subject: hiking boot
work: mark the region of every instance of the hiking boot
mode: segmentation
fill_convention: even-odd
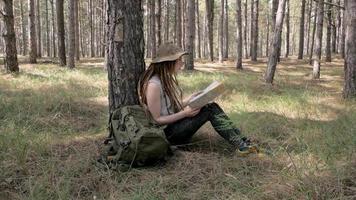
[[[259,149],[258,149],[257,145],[253,144],[252,145],[250,140],[246,138],[242,138],[242,140],[239,145],[236,151],[239,156],[246,156],[251,153],[255,153],[255,154],[259,153]]]

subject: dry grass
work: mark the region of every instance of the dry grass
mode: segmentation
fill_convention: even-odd
[[[95,160],[103,149],[102,141],[106,135],[107,109],[107,82],[106,73],[102,66],[102,59],[92,59],[81,61],[78,68],[72,71],[47,62],[36,65],[22,64],[20,74],[14,75],[0,74],[0,199],[252,199],[356,199],[356,136],[355,115],[356,101],[346,101],[341,98],[343,61],[336,59],[331,63],[323,64],[321,81],[310,81],[311,67],[307,65],[307,61],[298,61],[293,58],[282,61],[277,70],[275,85],[271,86],[266,85],[261,81],[265,66],[265,59],[258,62],[244,61],[245,71],[234,71],[234,62],[228,60],[222,64],[203,61],[197,63],[197,70],[192,73],[184,72],[179,78],[186,94],[205,87],[209,82],[215,79],[224,80],[228,92],[218,101],[244,134],[255,138],[270,154],[263,157],[255,155],[244,158],[240,158],[230,152],[227,144],[215,133],[210,124],[206,124],[198,133],[191,144],[181,147],[165,165],[136,169],[126,172],[108,170],[97,164]]]

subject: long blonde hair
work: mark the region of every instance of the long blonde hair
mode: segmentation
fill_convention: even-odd
[[[168,61],[157,63],[153,63],[149,65],[149,66],[141,76],[138,85],[138,93],[140,100],[141,104],[147,105],[146,90],[147,92],[148,80],[156,74],[160,79],[163,91],[170,101],[173,108],[174,112],[177,112],[182,109],[182,91],[178,83],[176,76],[175,70],[176,60],[174,61]]]

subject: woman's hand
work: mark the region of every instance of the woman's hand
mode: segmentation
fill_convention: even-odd
[[[199,113],[201,108],[191,108],[190,106],[186,106],[183,111],[186,118],[187,117],[193,117]]]

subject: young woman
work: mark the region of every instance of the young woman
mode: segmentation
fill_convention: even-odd
[[[190,98],[194,97],[197,93],[191,95],[182,101],[182,92],[177,80],[176,75],[181,69],[183,65],[182,56],[187,54],[175,45],[168,43],[159,47],[156,58],[152,60],[151,64],[141,77],[138,89],[141,103],[147,108],[154,121],[158,124],[167,126],[164,130],[168,141],[172,144],[180,144],[187,143],[199,128],[209,120],[216,131],[216,132],[224,138],[240,152],[250,152],[252,146],[249,140],[242,136],[238,128],[235,127],[231,121],[218,104],[214,103],[210,103],[201,108],[193,109],[186,105]]]

